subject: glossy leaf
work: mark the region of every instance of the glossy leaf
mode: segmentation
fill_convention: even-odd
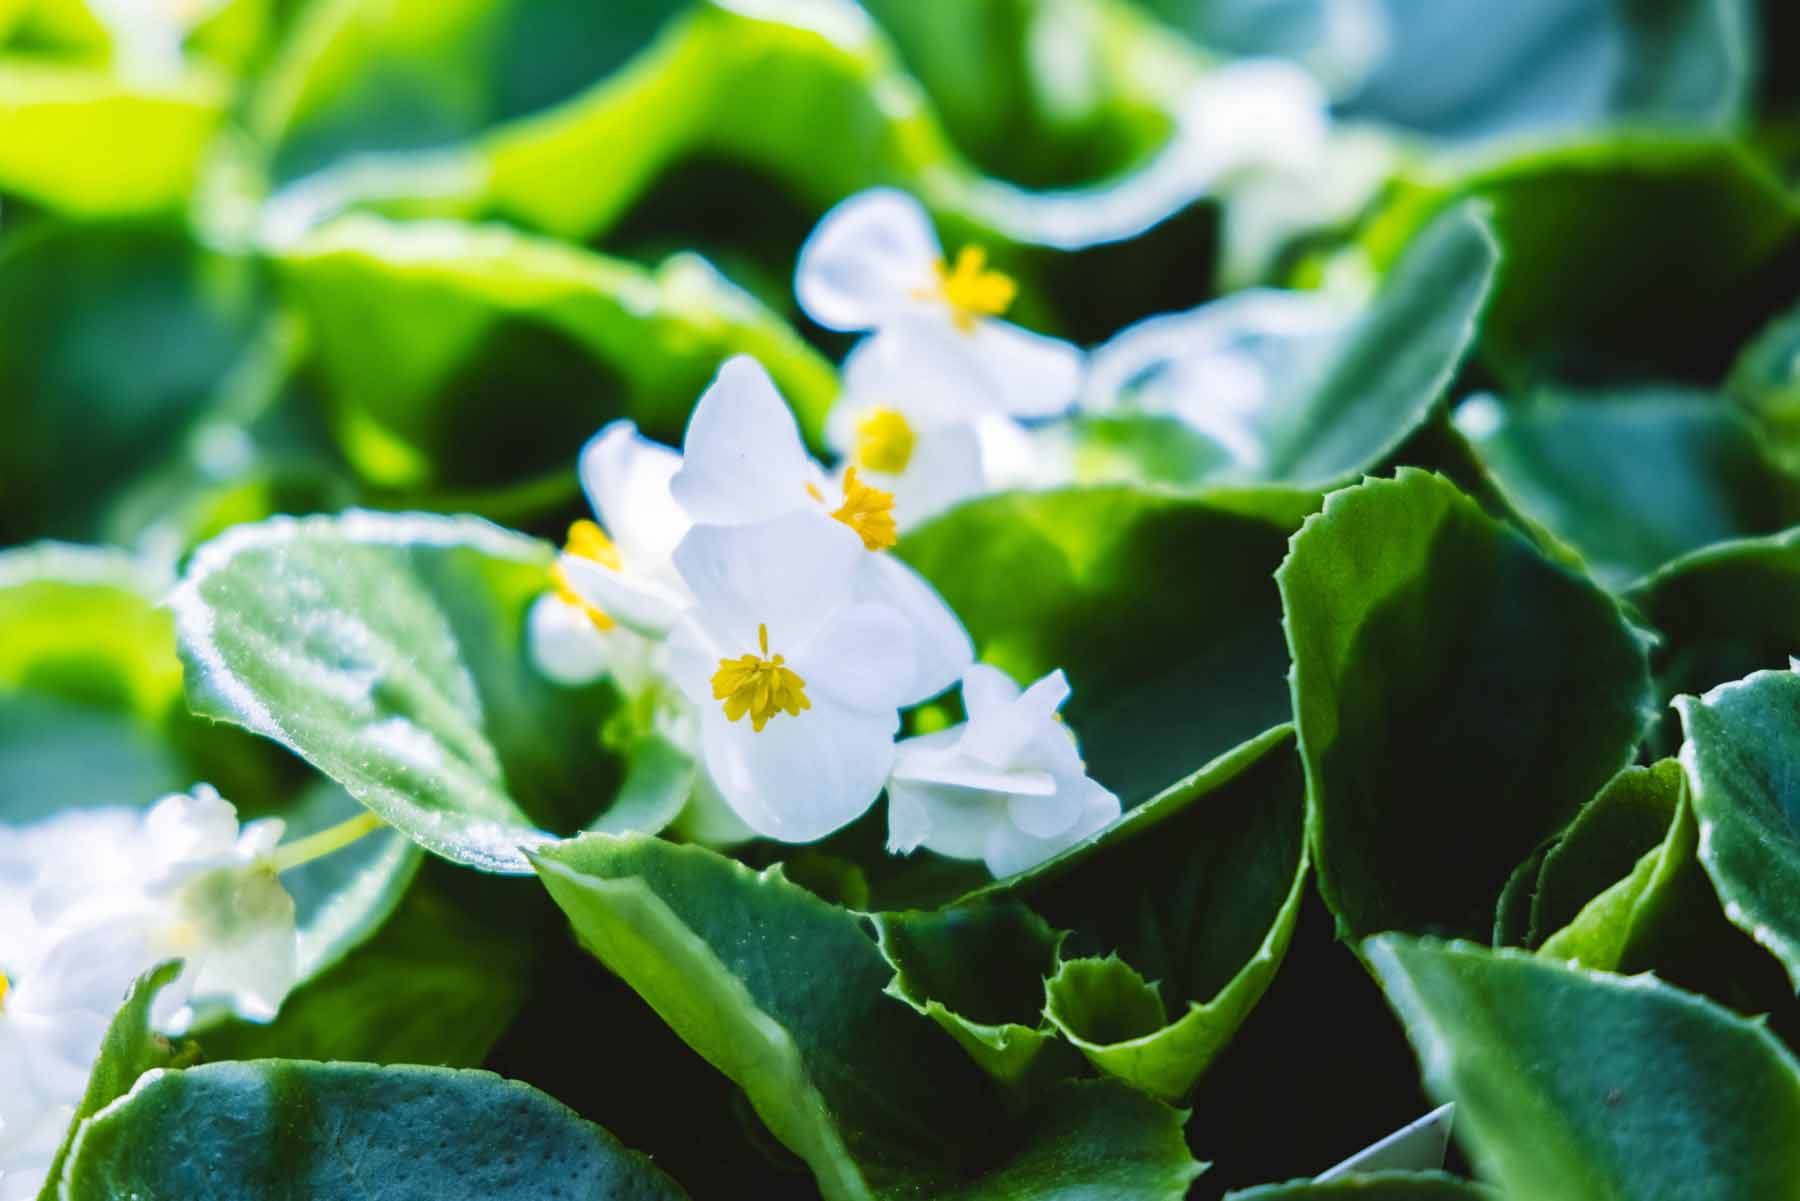
[[[759,874],[711,852],[646,838],[592,835],[534,853],[540,876],[586,946],[638,991],[692,1048],[744,1088],[763,1123],[811,1168],[824,1197],[1069,1198],[1108,1194],[1180,1199],[1198,1169],[1187,1154],[1176,1113],[1116,1083],[1066,1083],[1044,1093],[1024,1116],[1009,1115],[993,1084],[948,1034],[885,991],[893,972],[859,917],[788,883],[775,869]]]
[[[881,951],[895,970],[887,991],[930,1018],[954,1038],[986,1072],[1003,1081],[1019,1081],[1044,1064],[1039,1059],[1058,1039],[1045,1017],[1045,983],[1056,971],[1061,937],[1033,912],[1018,903],[982,903],[935,910],[877,914],[874,919]]]
[[[548,1096],[488,1073],[435,1068],[266,1060],[161,1072],[141,1082],[125,1100],[84,1123],[77,1138],[62,1195],[72,1201],[96,1201],[127,1196],[256,1201],[301,1195],[325,1201],[369,1198],[372,1188],[393,1197],[539,1198],[552,1188],[573,1201],[682,1201],[686,1194],[648,1161]]]
[[[1457,1105],[1457,1133],[1485,1177],[1508,1196],[1560,1201],[1615,1197],[1644,1201],[1800,1197],[1800,1065],[1764,1027],[1648,977],[1624,978],[1556,965],[1520,954],[1390,935],[1369,940],[1364,949],[1419,1053],[1429,1089]]]
[[[238,724],[289,747],[427,850],[489,871],[526,871],[520,847],[550,840],[552,829],[574,830],[606,810],[621,769],[597,735],[611,693],[603,686],[572,694],[537,676],[523,645],[526,607],[545,588],[552,548],[470,518],[353,513],[341,518],[280,519],[237,528],[198,551],[173,599],[191,703],[202,713]]]
[[[1498,421],[1474,434],[1477,451],[1521,508],[1580,551],[1600,580],[1620,588],[1676,557],[1712,543],[1782,528],[1800,512],[1800,483],[1783,475],[1764,455],[1757,432],[1736,409],[1714,394],[1671,388],[1646,388],[1600,394],[1552,393],[1503,409],[1489,400],[1480,402],[1484,427],[1489,413]]]
[[[1499,254],[1489,227],[1476,206],[1464,205],[1442,214],[1410,243],[1364,314],[1352,325],[1317,375],[1307,379],[1298,396],[1279,397],[1262,477],[1323,487],[1344,480],[1386,458],[1434,412],[1471,347],[1494,280]]]
[[[1317,498],[1280,489],[1208,492],[1178,497],[1147,489],[1100,487],[1057,492],[1002,494],[966,503],[905,537],[899,552],[930,580],[968,628],[980,656],[1026,682],[1060,666],[1066,671],[1074,693],[1063,714],[1080,737],[1091,774],[1134,805],[1191,774],[1195,767],[1288,718],[1277,598],[1270,576],[1284,553],[1287,538]]]
[[[1072,959],[1049,981],[1047,1014],[1058,1029],[1100,1068],[1158,1096],[1174,1099],[1186,1095],[1257,1004],[1285,955],[1301,902],[1306,874],[1303,778],[1290,727],[1281,726],[1216,759],[1091,840],[1038,868],[984,890],[986,895],[1018,898],[1069,934],[1062,950],[1067,957],[1109,955],[1115,959]]]
[[[1791,785],[1800,767],[1800,675],[1792,671],[1758,672],[1742,681],[1721,685],[1701,697],[1683,696],[1676,701],[1688,737],[1681,754],[1692,790],[1693,809],[1699,824],[1699,857],[1718,891],[1726,916],[1777,957],[1800,990],[1800,921],[1791,900],[1800,885],[1800,838],[1795,831],[1800,798]]]
[[[1487,936],[1497,898],[1515,866],[1558,829],[1629,759],[1650,715],[1646,646],[1614,601],[1584,579],[1553,563],[1437,476],[1404,468],[1394,480],[1375,480],[1335,493],[1301,531],[1278,575],[1293,658],[1292,691],[1309,797],[1309,829],[1322,892],[1348,935],[1396,928]]]

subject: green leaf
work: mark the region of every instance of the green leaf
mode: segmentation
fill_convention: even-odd
[[[1761,669],[1782,668],[1800,647],[1800,529],[1713,546],[1671,562],[1624,594],[1662,637],[1653,657],[1659,700],[1666,702],[1683,693],[1698,694]],[[1671,754],[1682,738],[1672,713],[1662,729],[1662,748]]]
[[[1462,205],[1443,214],[1416,236],[1383,283],[1382,288],[1314,377],[1307,378],[1296,396],[1278,398],[1261,478],[1322,487],[1345,481],[1389,456],[1433,413],[1472,346],[1494,279],[1499,254],[1489,227],[1476,205]]]
[[[231,98],[227,81],[213,74],[197,72],[155,84],[130,84],[104,68],[9,57],[0,60],[0,189],[46,208],[87,219],[179,210],[195,183],[203,156],[221,122]]]
[[[1057,969],[1057,952],[1062,939],[1039,917],[1020,904],[983,902],[935,910],[877,914],[873,918],[881,951],[895,971],[886,991],[928,1017],[952,1036],[987,1073],[1004,1082],[1018,1082],[1046,1064],[1039,1058],[1056,1044],[1056,1034],[1045,1018],[1045,982]],[[1048,1063],[1059,1066],[1063,1061],[1053,1053]]]
[[[1800,305],[1778,313],[1738,353],[1725,384],[1728,395],[1758,419],[1758,425],[1767,435],[1773,453],[1790,469],[1800,466]]]
[[[980,894],[1020,899],[1068,935],[1064,953],[1119,957],[1068,962],[1049,984],[1047,1014],[1058,1029],[1101,1069],[1166,1099],[1185,1097],[1259,1001],[1287,951],[1305,887],[1304,781],[1290,726],[1284,725],[1255,738],[1202,768],[1091,840],[1022,876],[994,884]]]
[[[795,333],[693,255],[675,255],[654,270],[496,227],[393,223],[357,215],[337,222],[283,250],[276,262],[287,291],[312,325],[314,359],[333,409],[340,442],[356,468],[373,483],[411,495],[430,495],[444,508],[465,494],[524,509],[573,496],[576,453],[597,428],[615,417],[633,417],[649,436],[678,443],[687,414],[722,360],[737,352],[752,353],[766,366],[808,430],[816,434],[837,387],[834,370]]]
[[[1787,783],[1800,768],[1800,677],[1792,671],[1759,672],[1741,681],[1722,685],[1699,698],[1684,696],[1675,701],[1688,737],[1681,755],[1692,790],[1692,806],[1699,825],[1699,856],[1717,890],[1727,917],[1777,957],[1800,989],[1800,920],[1791,901],[1800,887],[1800,835],[1796,835],[1796,797]]]
[[[1481,1201],[1494,1198],[1495,1194],[1477,1184],[1441,1173],[1378,1172],[1322,1182],[1300,1181],[1262,1186],[1227,1194],[1227,1201]]]
[[[171,458],[206,420],[219,388],[251,336],[261,290],[248,259],[201,248],[173,222],[136,221],[85,226],[38,221],[0,241],[0,394],[6,397],[7,436],[0,440],[0,542],[40,537],[89,538],[97,532],[109,502],[131,483]],[[64,158],[70,142],[48,142]]]
[[[1531,906],[1532,945],[1568,924],[1598,893],[1631,875],[1645,855],[1661,850],[1675,821],[1685,787],[1681,766],[1673,760],[1664,760],[1647,767],[1629,767],[1617,774],[1580,812],[1554,847],[1544,856]],[[1583,958],[1586,965],[1610,969],[1618,962],[1602,963]]]
[[[787,882],[775,868],[760,874],[701,848],[647,838],[591,835],[533,853],[541,878],[588,948],[637,991],[692,1048],[741,1086],[772,1133],[809,1164],[826,1199],[907,1197],[1056,1199],[1106,1195],[1180,1199],[1199,1168],[1189,1158],[1176,1112],[1114,1083],[1065,1083],[1040,1095],[1035,1108],[1015,1118],[1001,1102],[998,1088],[940,1028],[885,992],[894,973],[860,918]]]
[[[1782,528],[1800,511],[1800,489],[1768,461],[1757,433],[1736,409],[1713,394],[1674,388],[1642,388],[1593,394],[1551,392],[1506,409],[1481,399],[1482,426],[1495,417],[1492,428],[1471,429],[1478,452],[1521,508],[1574,546],[1606,585],[1620,588],[1676,557],[1714,542]]]
[[[1556,965],[1521,953],[1389,936],[1370,939],[1364,950],[1418,1051],[1429,1089],[1457,1105],[1457,1133],[1485,1177],[1509,1196],[1545,1201],[1589,1201],[1602,1197],[1644,1201],[1800,1197],[1800,1067],[1766,1028],[1648,977],[1624,978]]]
[[[161,964],[138,978],[132,985],[104,1035],[85,1090],[71,1121],[69,1130],[56,1153],[37,1198],[41,1201],[58,1201],[64,1168],[77,1132],[84,1121],[130,1090],[144,1072],[169,1065],[174,1059],[174,1046],[150,1029],[150,1011],[157,994],[182,971],[179,961]]]
[[[173,598],[191,705],[203,714],[238,724],[291,748],[396,828],[431,852],[489,871],[528,871],[522,850],[605,814],[622,766],[600,742],[599,725],[613,698],[604,685],[574,692],[554,686],[534,672],[524,647],[526,606],[546,587],[551,547],[470,518],[352,513],[339,518],[278,519],[236,528],[197,551]]]
[[[70,1201],[107,1201],[122,1197],[179,1197],[193,1201],[251,1201],[302,1196],[324,1201],[352,1201],[383,1193],[499,1201],[559,1195],[582,1200],[682,1201],[687,1195],[647,1160],[544,1094],[488,1073],[428,1067],[314,1063],[272,1060],[161,1072],[143,1081],[125,1100],[85,1122],[77,1138],[63,1194]]]
[[[474,875],[440,862],[427,862],[375,933],[308,979],[287,997],[274,1021],[265,1025],[232,1019],[203,1029],[197,1035],[209,1060],[281,1058],[477,1066],[530,997],[539,930],[549,927],[549,918],[520,881]]]
[[[1374,480],[1333,494],[1296,537],[1278,576],[1293,659],[1292,691],[1309,797],[1309,829],[1321,889],[1347,936],[1392,929],[1489,935],[1496,900],[1514,867],[1567,821],[1630,757],[1650,714],[1646,647],[1610,596],[1539,554],[1522,536],[1498,524],[1440,477],[1405,468],[1392,480]]]
[[[1735,141],[1637,132],[1518,153],[1449,175],[1429,173],[1409,188],[1394,189],[1397,200],[1363,235],[1379,259],[1390,257],[1437,210],[1470,195],[1487,200],[1505,265],[1481,335],[1482,360],[1513,375],[1523,386],[1601,364],[1615,377],[1717,378],[1723,362],[1766,316],[1763,274],[1780,270],[1777,258],[1800,233],[1800,206],[1774,176]]]
[[[1000,494],[966,503],[906,536],[898,551],[932,583],[966,625],[981,657],[1026,682],[1061,666],[1074,692],[1063,714],[1081,737],[1089,771],[1131,805],[1153,796],[1203,763],[1288,718],[1277,593],[1270,577],[1284,553],[1287,538],[1317,498],[1281,489],[1212,491],[1189,495],[1114,486],[1043,493]]]

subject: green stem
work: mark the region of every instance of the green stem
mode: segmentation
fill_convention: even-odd
[[[367,834],[384,827],[385,823],[372,812],[366,811],[357,816],[292,842],[280,845],[273,852],[271,859],[276,872],[283,873],[306,864],[351,844]]]

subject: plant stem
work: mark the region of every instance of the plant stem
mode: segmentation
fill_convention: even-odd
[[[367,834],[384,827],[386,823],[374,813],[366,811],[360,815],[276,848],[270,858],[277,873],[283,873],[313,861],[351,844]]]

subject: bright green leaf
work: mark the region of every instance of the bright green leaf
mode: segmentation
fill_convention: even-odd
[[[352,513],[340,518],[279,519],[236,528],[198,551],[172,600],[194,708],[285,744],[427,850],[486,870],[520,872],[528,869],[520,848],[580,827],[604,812],[616,789],[621,765],[600,743],[599,728],[611,695],[603,686],[572,693],[537,675],[524,647],[526,606],[546,587],[551,547],[470,518]]]
[[[1278,575],[1293,658],[1292,690],[1309,796],[1309,829],[1322,892],[1348,935],[1395,929],[1489,935],[1496,900],[1514,867],[1567,821],[1630,757],[1650,715],[1646,646],[1610,596],[1542,555],[1437,476],[1404,468],[1394,480],[1374,480],[1333,494],[1301,531]]]
[[[1676,818],[1685,786],[1680,764],[1665,759],[1648,767],[1628,767],[1610,780],[1582,810],[1543,860],[1532,902],[1531,939],[1533,945],[1570,922],[1590,899],[1630,874],[1645,855],[1662,847]],[[1590,966],[1610,968],[1614,965],[1583,960]]]

